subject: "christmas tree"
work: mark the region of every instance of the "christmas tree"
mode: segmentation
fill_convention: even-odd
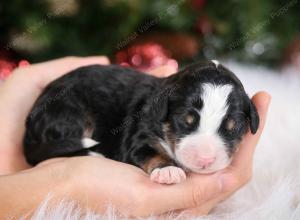
[[[260,63],[274,67],[280,65],[284,62],[294,62],[299,59],[300,45],[299,35],[300,27],[300,3],[296,0],[287,1],[281,0],[268,0],[264,1],[252,0],[245,0],[241,1],[231,0],[225,2],[200,0],[162,0],[158,1],[120,0],[49,0],[45,1],[33,0],[27,1],[12,0],[0,2],[0,41],[1,45],[0,56],[9,53],[19,58],[24,58],[32,62],[36,62],[68,55],[76,55],[81,56],[97,54],[107,55],[117,62],[123,62],[129,59],[129,65],[135,53],[137,45],[158,48],[152,57],[148,58],[141,54],[136,58],[137,64],[147,65],[149,59],[153,64],[153,59],[158,54],[178,60],[179,62],[190,61],[204,58],[208,59],[217,58],[231,58],[241,61],[256,63]]]

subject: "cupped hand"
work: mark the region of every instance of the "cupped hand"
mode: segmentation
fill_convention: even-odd
[[[130,165],[103,158],[89,157],[77,157],[51,160],[21,173],[26,183],[26,177],[30,175],[29,188],[31,179],[41,180],[38,187],[43,188],[44,180],[50,172],[54,172],[60,187],[58,197],[67,195],[83,205],[100,212],[104,210],[109,202],[114,204],[118,211],[133,216],[146,216],[152,214],[161,214],[169,211],[184,210],[192,214],[207,214],[216,204],[225,199],[249,181],[252,173],[252,164],[254,151],[264,126],[270,97],[266,92],[259,92],[252,99],[259,113],[261,121],[258,132],[254,135],[248,133],[244,138],[239,150],[236,154],[230,167],[215,174],[209,175],[190,174],[184,183],[171,185],[162,185],[151,182],[148,175],[138,168]],[[60,76],[78,67],[93,64],[108,64],[108,59],[104,57],[95,57],[83,58],[69,57],[17,69],[12,75],[0,88],[0,131],[0,174],[11,173],[29,168],[25,160],[22,149],[22,140],[24,133],[24,126],[26,117],[36,99],[46,85]]]
[[[101,213],[105,210],[108,204],[113,204],[118,212],[131,216],[147,216],[153,214],[159,215],[171,211],[184,211],[189,215],[206,215],[220,202],[224,200],[243,186],[250,180],[252,173],[252,167],[254,151],[263,130],[265,124],[268,107],[270,100],[270,96],[264,92],[258,92],[252,99],[257,108],[261,120],[259,129],[255,135],[248,132],[241,143],[239,151],[235,153],[234,159],[228,168],[212,175],[189,174],[187,180],[179,184],[169,185],[158,184],[150,181],[149,176],[140,169],[136,167],[126,164],[103,158],[93,157],[76,157],[64,159],[54,159],[46,162],[41,165],[46,167],[56,164],[61,164],[64,168],[64,172],[60,175],[63,180],[69,179],[70,185],[68,192],[69,196],[83,205],[91,209]]]

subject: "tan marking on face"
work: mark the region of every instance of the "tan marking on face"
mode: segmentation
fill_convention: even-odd
[[[192,115],[188,114],[185,116],[185,122],[190,125],[194,123],[195,119],[196,118]]]
[[[235,128],[236,124],[234,120],[233,119],[229,119],[226,124],[226,128],[230,131],[231,131]]]
[[[89,127],[88,127],[84,130],[83,137],[87,138],[91,138],[93,134],[94,129]]]
[[[150,174],[154,169],[159,167],[165,164],[171,163],[171,159],[168,157],[164,155],[159,154],[155,156],[146,161],[146,162],[142,167],[142,168],[146,173]]]
[[[93,118],[90,114],[86,114],[85,129],[83,135],[83,137],[88,138],[92,138],[92,136],[94,132],[95,126],[95,122],[94,124]]]

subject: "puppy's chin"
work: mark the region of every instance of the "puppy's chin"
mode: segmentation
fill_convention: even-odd
[[[228,160],[226,162],[224,161],[218,163],[218,161],[216,161],[216,163],[211,165],[211,167],[203,168],[196,167],[192,166],[187,166],[182,163],[180,163],[183,168],[187,171],[196,173],[201,174],[212,174],[219,171],[224,169],[228,167],[230,164],[232,160],[232,158],[228,158]]]

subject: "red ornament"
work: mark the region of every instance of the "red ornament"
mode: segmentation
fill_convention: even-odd
[[[21,60],[17,57],[21,57],[15,51],[11,50],[0,49],[0,81],[5,80],[11,73],[15,68],[29,65],[29,62],[25,60]]]
[[[171,57],[176,60],[183,60],[190,59],[194,57],[198,54],[200,48],[199,41],[198,37],[196,37],[190,34],[175,32],[154,32],[146,34],[140,36],[134,41],[134,45],[144,45],[151,42],[152,44],[156,44],[163,48],[167,51],[167,57]]]
[[[168,65],[173,67],[178,68],[178,64],[176,60],[170,58],[169,55],[168,51],[161,46],[161,45],[154,43],[146,43],[144,44],[134,45],[124,50],[120,51],[116,54],[116,62],[121,65],[124,66],[129,66],[142,71],[148,71],[164,65]]]
[[[288,65],[292,65],[294,67],[300,72],[300,36],[297,36],[288,46],[285,50],[284,55],[284,64]]]
[[[0,62],[0,80],[3,80],[7,78],[10,74],[15,67],[16,69],[16,64],[13,62],[8,61],[3,59],[1,59]]]
[[[24,60],[21,60],[18,65],[15,62],[4,59],[0,59],[0,80],[5,80],[11,73],[15,68],[19,66],[20,67],[26,66],[30,65],[28,61]]]

